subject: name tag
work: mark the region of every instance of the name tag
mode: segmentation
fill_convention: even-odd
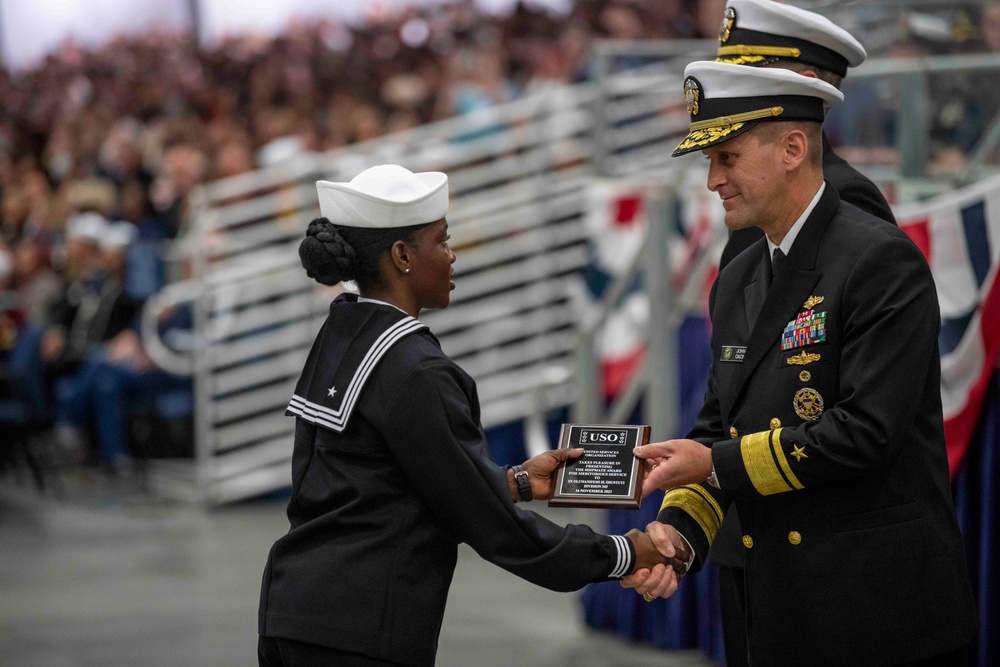
[[[747,350],[747,346],[722,346],[720,360],[722,362],[727,362],[742,363],[744,359]]]

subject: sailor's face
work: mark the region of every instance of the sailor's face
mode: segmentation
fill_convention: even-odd
[[[450,237],[446,219],[442,219],[430,224],[416,232],[414,238],[413,255],[409,282],[415,293],[420,308],[443,309],[450,303],[450,292],[455,288],[453,264],[456,258],[448,243]]]

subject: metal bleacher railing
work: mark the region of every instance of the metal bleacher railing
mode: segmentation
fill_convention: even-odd
[[[679,206],[704,200],[704,187],[681,190],[682,171],[703,169],[699,160],[670,160],[670,152],[688,124],[680,82],[685,62],[712,54],[713,41],[600,45],[596,49],[594,83],[554,87],[509,104],[324,154],[303,154],[268,169],[202,186],[190,201],[189,231],[177,259],[177,273],[184,276],[148,302],[144,337],[155,361],[170,371],[192,374],[195,388],[195,454],[193,460],[154,460],[148,469],[151,487],[161,493],[221,504],[289,485],[293,421],[282,414],[333,292],[319,289],[303,273],[295,250],[309,221],[317,215],[315,180],[346,180],[370,165],[395,161],[415,171],[440,170],[450,174],[450,231],[458,257],[452,305],[444,311],[421,314],[448,353],[477,380],[485,427],[539,416],[557,407],[574,406],[573,419],[592,422],[621,420],[641,396],[659,406],[671,405],[672,337],[662,335],[695,298],[711,262],[709,238],[689,255],[684,282],[670,289],[671,230],[678,227]],[[651,185],[648,236],[632,266],[596,307],[585,298],[580,272],[592,260],[585,223],[591,186],[599,177]],[[617,403],[605,409],[599,396],[595,336],[627,282],[642,273],[650,299],[650,354]],[[172,353],[155,336],[157,316],[183,302],[193,303],[195,330],[194,356]],[[655,434],[671,432],[671,412],[650,410]],[[873,77],[914,69],[869,62]],[[626,54],[647,64],[617,73],[616,61]]]
[[[195,387],[195,460],[153,460],[149,469],[150,484],[159,492],[221,503],[268,491],[289,484],[292,422],[282,414],[313,338],[326,313],[332,293],[311,283],[299,265],[296,250],[308,221],[318,215],[314,185],[317,179],[347,180],[368,165],[395,161],[415,171],[442,170],[451,178],[450,232],[458,257],[455,289],[449,309],[422,314],[446,351],[476,378],[486,428],[577,401],[577,386],[573,371],[583,309],[580,271],[590,260],[583,221],[597,153],[616,163],[616,176],[668,164],[671,143],[686,122],[677,69],[653,66],[642,75],[587,85],[554,87],[514,103],[329,153],[300,155],[275,167],[203,186],[191,199],[190,229],[178,263],[189,277],[165,289],[146,309],[146,339],[157,362],[171,371],[192,373]],[[173,353],[155,339],[156,316],[183,301],[193,302],[196,342],[193,358]],[[597,150],[596,111],[599,100],[611,130],[600,134],[601,150]]]

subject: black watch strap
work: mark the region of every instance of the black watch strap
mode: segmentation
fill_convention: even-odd
[[[528,473],[524,469],[523,465],[515,465],[511,467],[514,474],[515,482],[516,480],[520,500],[527,502],[533,499],[529,477]]]

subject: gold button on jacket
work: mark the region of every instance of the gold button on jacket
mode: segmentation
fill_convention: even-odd
[[[734,439],[738,437],[738,432],[735,426],[731,426],[729,431],[730,435],[731,438]]]
[[[801,543],[801,536],[799,532],[795,531],[791,531],[788,535],[789,542],[793,545],[797,545]]]
[[[742,540],[744,546],[748,549],[753,548],[753,538],[749,535],[743,535]]]
[[[770,421],[770,427],[772,430],[776,429],[781,428],[781,423],[780,419],[776,418],[772,418]]]

